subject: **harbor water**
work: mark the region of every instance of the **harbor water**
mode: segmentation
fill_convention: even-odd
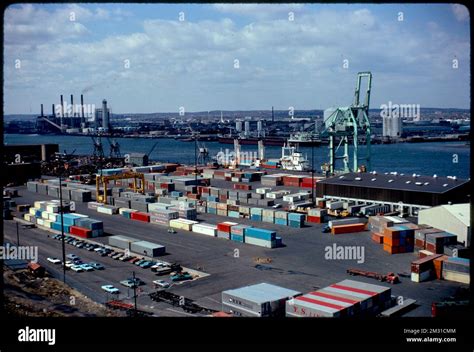
[[[400,143],[394,144],[372,145],[372,170],[379,172],[396,172],[409,174],[415,173],[423,175],[454,176],[460,178],[469,178],[470,160],[470,147],[464,142],[431,142],[429,143]],[[195,142],[187,142],[171,139],[123,138],[114,139],[119,143],[122,155],[134,152],[148,154],[156,142],[157,144],[150,155],[150,160],[166,162],[176,162],[188,164],[194,164]],[[85,136],[28,135],[22,134],[4,134],[4,144],[35,144],[58,143],[60,152],[74,153],[76,155],[92,154],[93,150],[92,138]],[[229,153],[233,151],[233,145],[221,144],[217,142],[199,142],[207,148],[211,157],[222,151]],[[328,150],[327,146],[314,147],[314,163],[316,171],[320,171],[320,166],[328,160]],[[267,158],[279,158],[281,154],[281,147],[273,146],[265,146],[265,153]],[[257,154],[257,146],[249,145],[242,145],[241,150],[252,156]],[[304,147],[300,149],[312,163],[312,147]],[[104,154],[108,155],[110,146],[106,138],[102,138]]]

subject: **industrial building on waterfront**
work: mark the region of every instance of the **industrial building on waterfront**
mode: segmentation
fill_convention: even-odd
[[[416,174],[410,175],[399,174],[395,172],[382,174],[372,173],[348,173],[331,177],[317,182],[316,193],[317,197],[364,203],[376,203],[389,205],[392,209],[397,209],[402,202],[404,208],[411,214],[416,214],[417,210],[450,203],[464,203],[470,200],[470,180],[458,179],[454,177],[421,176]]]

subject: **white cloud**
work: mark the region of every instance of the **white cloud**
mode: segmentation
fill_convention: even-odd
[[[454,15],[457,20],[462,22],[464,21],[468,21],[470,17],[469,11],[467,7],[465,5],[459,4],[452,4],[451,7],[452,10]]]
[[[295,13],[295,12],[304,9],[304,4],[293,4],[213,4],[213,7],[218,11],[227,14],[238,15],[252,17],[260,19],[272,18],[277,17],[283,17],[288,18],[288,13],[291,12]]]
[[[351,101],[356,71],[374,71],[374,102],[403,99],[410,91],[416,103],[427,104],[415,100],[419,91],[429,91],[449,98],[449,82],[469,82],[462,76],[469,77],[469,40],[453,37],[434,22],[427,23],[428,31],[412,32],[405,26],[385,21],[368,9],[360,9],[353,11],[304,11],[291,22],[284,16],[272,20],[252,18],[252,23],[241,25],[228,18],[195,22],[154,19],[144,20],[142,31],[93,39],[86,34],[89,21],[108,21],[117,15],[130,16],[119,11],[90,10],[74,6],[78,20],[75,27],[64,19],[70,8],[48,12],[28,5],[9,13],[4,24],[12,26],[8,31],[11,39],[5,41],[4,81],[6,110],[22,108],[20,104],[14,106],[18,95],[52,94],[54,100],[61,93],[87,91],[91,96],[108,97],[116,111],[174,111],[185,103],[187,110],[260,108],[274,102],[287,106],[306,108],[323,107],[335,104],[347,104]],[[36,21],[40,17],[53,17],[55,23],[40,28]],[[455,55],[461,63],[459,71],[453,71],[449,63]],[[15,58],[22,58],[22,70],[14,69]],[[349,60],[349,70],[344,70],[341,65],[344,59]],[[455,97],[465,100],[469,98],[468,91]],[[242,7],[234,6],[226,9],[242,13]],[[284,13],[277,9],[266,5],[273,14]],[[234,69],[234,59],[239,59],[240,69]],[[244,10],[251,13],[257,9],[256,5]],[[124,68],[124,60],[130,60],[130,68]]]

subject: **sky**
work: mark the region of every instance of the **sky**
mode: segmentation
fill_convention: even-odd
[[[451,4],[143,4],[19,4],[8,7],[4,14],[4,114],[38,114],[42,102],[48,115],[54,102],[58,105],[60,93],[67,99],[73,93],[76,104],[83,92],[85,103],[98,105],[105,98],[114,113],[140,113],[165,112],[223,110],[268,110],[273,106],[278,110],[308,110],[351,105],[358,71],[371,71],[373,75],[371,109],[384,104],[418,104],[422,107],[455,108],[470,108],[470,17],[466,6]]]

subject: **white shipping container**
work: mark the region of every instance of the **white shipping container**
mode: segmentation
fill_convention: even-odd
[[[97,208],[97,212],[110,215],[113,215],[113,209],[109,208],[101,207],[103,206],[98,206]]]
[[[271,188],[267,187],[260,187],[262,188],[257,188],[256,191],[257,194],[265,194],[271,192]]]
[[[58,213],[59,209],[59,206],[57,205],[48,204],[46,208],[46,211],[50,213]]]
[[[252,237],[245,236],[245,243],[259,246],[269,248],[275,248],[276,246],[276,241],[269,241]]]
[[[201,224],[196,224],[192,225],[192,232],[193,232],[210,236],[215,237],[217,236],[217,225],[210,224],[204,223],[199,223]]]
[[[326,203],[326,207],[329,209],[333,210],[340,209],[343,207],[343,202],[341,201],[327,201]]]
[[[368,219],[366,218],[361,218],[358,217],[354,218],[349,218],[345,219],[333,220],[328,222],[328,225],[331,229],[333,226],[346,225],[360,223],[367,223]]]
[[[38,225],[44,226],[44,219],[38,218],[37,217],[36,221]]]

